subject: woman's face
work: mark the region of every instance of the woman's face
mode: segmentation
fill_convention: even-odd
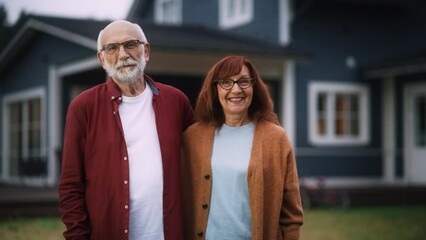
[[[239,118],[241,119],[248,118],[248,109],[252,101],[253,93],[253,83],[248,88],[242,89],[236,82],[231,89],[227,90],[223,89],[218,83],[217,87],[219,100],[223,110],[226,119],[234,118]],[[240,73],[229,78],[234,81],[237,81],[241,79],[253,79],[250,75],[249,70],[244,64],[240,72]]]

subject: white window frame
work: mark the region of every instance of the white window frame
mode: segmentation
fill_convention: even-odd
[[[159,24],[180,25],[182,22],[182,0],[155,0],[154,11],[154,18],[155,22]],[[165,8],[166,4],[171,4],[172,8],[172,14],[167,13]]]
[[[351,83],[318,82],[317,82],[315,81],[310,83],[308,87],[309,89],[308,113],[309,119],[308,123],[309,135],[309,140],[312,145],[364,145],[369,143],[370,139],[369,132],[370,128],[369,113],[369,106],[370,102],[369,95],[369,90],[367,86],[361,84]],[[338,136],[334,133],[335,125],[335,110],[334,112],[335,96],[338,94],[356,94],[359,98],[359,121],[360,123],[358,136]],[[328,99],[327,103],[326,120],[326,131],[324,135],[318,134],[316,127],[318,116],[317,106],[318,104],[318,95],[321,93],[325,93]]]
[[[254,16],[254,0],[219,0],[219,26],[223,29],[228,29],[243,25],[248,23],[252,21]],[[228,6],[232,3],[236,7],[231,10]],[[245,9],[242,8],[245,3],[246,5]]]
[[[2,140],[3,144],[2,149],[2,174],[1,178],[6,181],[10,182],[19,183],[25,182],[29,185],[37,185],[43,182],[47,179],[48,175],[48,164],[49,164],[46,145],[46,112],[45,89],[41,87],[37,87],[39,88],[35,88],[5,95],[2,101],[3,113],[3,123]],[[9,171],[8,173],[10,160],[9,157],[9,137],[7,129],[10,129],[9,122],[9,118],[10,114],[9,110],[9,104],[17,102],[27,102],[23,104],[25,105],[30,100],[36,98],[40,98],[40,123],[41,143],[40,150],[42,156],[46,156],[46,177],[32,177],[10,176]],[[28,149],[24,149],[23,151],[28,151]]]

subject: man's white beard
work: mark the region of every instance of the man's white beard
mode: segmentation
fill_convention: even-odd
[[[139,61],[137,61],[130,59],[130,58],[125,61],[118,61],[114,67],[112,67],[106,62],[105,61],[106,66],[106,70],[109,75],[114,79],[122,83],[129,84],[136,82],[142,75],[146,66],[146,60],[144,55],[143,53]],[[119,68],[124,66],[128,66],[128,65],[132,66],[136,66],[132,68],[128,68],[120,69],[125,71],[123,72],[120,71]]]

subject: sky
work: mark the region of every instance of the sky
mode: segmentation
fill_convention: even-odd
[[[43,15],[78,18],[89,18],[101,20],[104,19],[108,19],[113,20],[126,18],[128,12],[133,0],[0,0],[0,5],[5,6],[8,17],[8,24],[13,25],[19,17],[21,11],[25,11],[27,13]]]

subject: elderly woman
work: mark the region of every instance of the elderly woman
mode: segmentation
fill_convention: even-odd
[[[297,170],[291,144],[284,129],[279,125],[267,87],[261,78],[252,62],[242,56],[228,56],[215,64],[207,74],[195,107],[196,123],[186,130],[183,137],[183,156],[181,166],[181,176],[185,216],[185,239],[227,239],[238,240],[242,239],[265,240],[279,239],[292,240],[299,239],[300,227],[304,221],[300,198]]]

